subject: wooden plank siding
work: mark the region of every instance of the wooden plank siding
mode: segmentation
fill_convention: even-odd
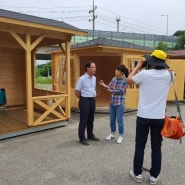
[[[0,76],[0,88],[5,88],[6,92],[7,102],[7,106],[20,105],[26,104],[26,93],[25,86],[26,82],[25,75],[24,53],[24,51],[19,49],[14,49],[12,52],[12,49],[8,49],[8,47],[5,51],[5,49],[1,50],[0,48],[0,59],[1,57],[0,64],[0,71],[1,69]]]
[[[184,96],[185,82],[185,60],[183,59],[169,59],[168,58],[167,63],[170,67],[170,69],[174,71],[175,75],[174,82],[175,89],[179,100],[181,101],[184,100]],[[173,85],[170,89],[169,95],[168,96],[168,100],[170,101],[174,101],[175,99]]]

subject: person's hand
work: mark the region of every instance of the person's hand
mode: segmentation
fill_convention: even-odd
[[[145,60],[142,59],[138,61],[136,67],[135,68],[139,69],[137,70],[144,68],[142,66],[145,61]]]
[[[105,84],[102,79],[101,81],[100,79],[99,83],[100,84],[98,85],[105,86]]]

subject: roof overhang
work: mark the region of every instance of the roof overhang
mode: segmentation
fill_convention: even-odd
[[[87,36],[88,33],[84,31],[68,29],[64,28],[56,27],[48,25],[41,24],[35,23],[19,20],[13,19],[2,17],[0,17],[0,24],[1,28],[12,29],[12,28],[18,30],[20,33],[25,31],[24,30],[26,30],[27,31],[31,29],[41,30],[43,32],[44,30],[48,32],[48,31],[58,33],[65,33],[73,35],[76,35]],[[22,29],[23,29],[22,32],[21,29]]]

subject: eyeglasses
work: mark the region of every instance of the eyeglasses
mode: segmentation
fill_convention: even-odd
[[[97,68],[95,67],[88,67],[91,68]]]

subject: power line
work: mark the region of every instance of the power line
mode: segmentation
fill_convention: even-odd
[[[24,13],[32,14],[36,14],[39,16],[42,14],[47,14],[47,17],[53,17],[53,18],[58,20],[69,21],[73,22],[74,21],[79,21],[81,20],[88,21],[90,17],[88,14],[90,6],[84,6],[64,7],[51,7],[47,8],[41,7],[33,7],[3,6],[4,7],[8,8],[19,9],[19,12]],[[162,31],[160,31],[164,29],[157,26],[154,27],[146,23],[144,23],[140,21],[128,18],[124,16],[120,15],[121,20],[119,24],[119,29],[122,30],[131,30],[129,31],[133,32],[149,33],[153,33],[157,32],[162,34]],[[107,25],[108,29],[113,28],[117,29],[116,28],[115,14],[116,16],[118,15],[114,11],[110,10],[100,7],[98,7],[97,12],[98,17],[99,28],[102,25]],[[93,17],[92,20],[96,18],[97,18],[97,17]],[[98,9],[100,9],[104,11],[99,11]],[[71,16],[71,14],[73,14],[76,16]],[[29,10],[25,10],[26,8],[30,9]],[[107,14],[106,12],[108,12],[108,16]],[[23,9],[25,9],[24,10],[20,10]],[[61,14],[63,15],[58,15]]]
[[[129,24],[133,24],[138,26],[141,27],[141,26],[149,30],[153,30],[161,33],[161,30],[164,29],[155,25],[155,27],[152,27],[154,26],[147,24],[149,23],[143,22],[142,22],[138,20],[131,19],[124,16],[121,16],[121,19],[125,19],[122,21],[129,22]],[[113,14],[116,15],[118,14],[114,12],[115,11],[110,10],[100,7],[98,8]],[[135,23],[130,23],[130,22],[134,22]]]

